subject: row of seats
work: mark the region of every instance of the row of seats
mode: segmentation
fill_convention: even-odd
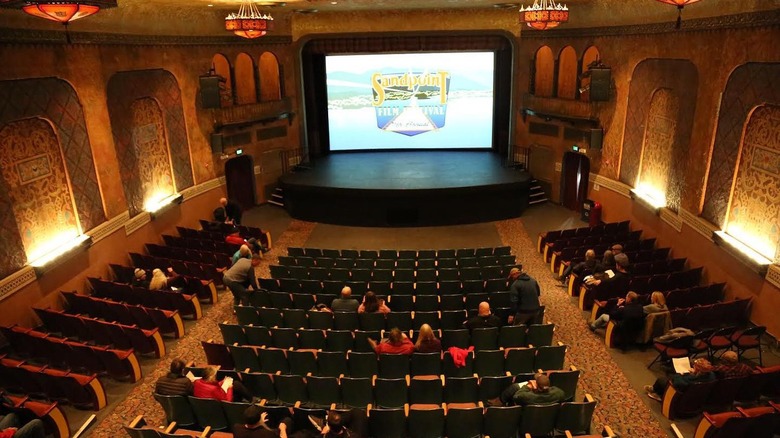
[[[204,231],[198,231],[198,233],[208,232],[207,230],[212,230],[209,235],[213,240],[224,240],[224,237],[237,231],[239,235],[246,239],[253,238],[259,239],[263,246],[267,248],[272,248],[271,233],[256,227],[241,225],[235,225],[203,220],[199,220],[200,224]],[[177,227],[177,230],[182,237],[192,237],[190,229],[182,227]],[[204,236],[204,234],[198,234]]]
[[[177,311],[181,315],[197,319],[202,318],[202,308],[197,296],[184,293],[180,291],[164,290],[152,290],[114,282],[88,276],[88,281],[91,287],[93,296],[108,299],[113,301],[172,311]]]
[[[383,377],[411,375],[440,375],[460,377],[473,375],[492,376],[515,375],[541,369],[546,370],[561,369],[565,358],[566,345],[470,351],[461,357],[457,365],[450,350],[439,353],[415,353],[411,355],[376,354],[372,352],[344,351],[320,351],[304,349],[288,349],[219,344],[209,341],[201,341],[209,364],[218,365],[223,369],[232,369],[300,375],[311,373],[318,376],[338,376],[367,377],[378,375]]]
[[[589,249],[595,252],[597,259],[600,259],[602,254],[607,248],[601,251],[602,247],[585,245],[577,247],[568,247],[554,253],[550,263],[551,271],[554,273],[562,274],[566,267],[577,264],[585,259],[585,254]],[[624,251],[632,264],[654,262],[661,262],[668,259],[672,249],[668,248],[660,248],[630,251]]]
[[[561,251],[562,249],[572,247],[582,247],[587,246],[599,251],[602,253],[608,249],[614,244],[619,244],[623,246],[624,251],[647,250],[654,249],[655,245],[655,238],[641,239],[641,229],[636,231],[622,232],[607,236],[601,240],[611,243],[601,243],[594,245],[586,243],[586,237],[580,237],[562,238],[546,243],[543,252],[544,262],[550,262],[555,252]]]
[[[149,255],[153,256],[192,262],[195,262],[213,265],[219,269],[229,268],[232,263],[232,259],[230,255],[209,251],[172,247],[148,243],[144,245]]]
[[[705,286],[699,286],[662,292],[666,301],[667,308],[672,309],[685,309],[696,306],[714,304],[720,302],[724,294],[725,283],[718,283]],[[605,301],[595,302],[592,311],[591,318],[594,319],[604,313],[609,313],[618,305],[618,301],[622,298],[614,297]],[[650,304],[652,293],[639,293],[639,300],[640,304],[645,305]]]
[[[212,263],[204,263],[154,256],[131,252],[129,253],[133,267],[151,270],[157,268],[165,271],[168,267],[172,267],[174,271],[180,275],[190,276],[196,278],[210,280],[218,285],[222,284],[222,270],[220,270]]]
[[[213,252],[227,255],[232,257],[235,252],[239,250],[240,245],[217,240],[196,238],[184,237],[163,234],[162,237],[166,246],[176,248],[180,248],[203,251]]]
[[[215,282],[207,277],[206,272],[198,272],[201,277],[197,277],[190,274],[183,274],[175,271],[178,276],[184,281],[183,293],[188,294],[195,294],[201,302],[214,304],[218,300]],[[132,284],[135,278],[135,267],[131,267],[122,265],[110,264],[110,266],[115,283]],[[152,272],[147,268],[142,268],[147,272],[147,278],[150,278]]]
[[[390,259],[378,258],[342,258],[295,256],[278,256],[279,265],[286,266],[295,266],[373,270],[374,269],[408,269],[415,270],[430,269],[479,267],[501,265],[513,265],[517,262],[514,255],[509,254],[499,256],[491,255],[474,257],[439,259],[394,258]]]
[[[634,291],[638,293],[643,294],[655,291],[664,291],[694,287],[699,285],[701,281],[702,267],[682,271],[648,276],[640,276],[632,277],[629,282],[627,288],[610,287],[608,283],[596,286],[589,286],[584,284],[580,287],[579,298],[579,306],[580,310],[587,311],[591,309],[594,300],[601,301],[605,301],[614,297],[619,298],[624,296],[629,291]]]
[[[695,432],[695,437],[708,438],[773,438],[780,430],[780,406],[770,400],[768,406],[759,406],[748,408],[737,407],[735,411],[715,413],[704,412]]]
[[[686,327],[694,331],[729,326],[744,326],[748,321],[749,314],[748,310],[751,302],[751,298],[746,298],[712,304],[680,309],[675,309],[670,311],[670,316],[673,327]]]
[[[700,331],[691,336],[684,336],[667,343],[655,342],[653,346],[659,355],[648,365],[648,369],[658,360],[668,362],[675,358],[681,358],[706,353],[711,361],[717,352],[736,348],[738,359],[747,351],[757,349],[759,354],[759,364],[763,365],[762,361],[760,337],[766,332],[766,326],[756,326],[741,330],[734,326],[717,329],[708,329]]]
[[[297,257],[303,256],[315,258],[320,257],[360,259],[442,259],[469,258],[485,256],[501,256],[510,255],[512,249],[508,246],[502,246],[498,247],[469,248],[453,249],[445,249],[435,250],[431,249],[419,250],[404,250],[384,249],[378,250],[330,249],[287,247],[288,256]]]
[[[279,278],[259,278],[259,287],[271,291],[282,291],[290,293],[320,294],[321,293],[338,295],[345,285],[350,287],[355,295],[364,295],[369,289],[379,295],[459,295],[480,292],[506,291],[509,287],[507,277],[483,280],[418,281],[383,281],[373,280],[369,282],[361,281],[349,281]]]
[[[28,396],[20,396],[4,392],[0,392],[0,415],[4,415],[9,413],[13,413],[19,417],[21,423],[25,424],[35,419],[39,419],[43,422],[46,435],[55,438],[69,438],[70,434],[70,428],[64,413],[56,401],[50,401],[36,400],[32,399]]]
[[[564,433],[566,437],[612,437],[617,436],[606,426],[600,435],[590,435],[592,416],[596,402],[587,394],[582,402],[569,402],[550,405],[512,406],[508,407],[492,406],[486,408],[481,405],[471,406],[461,404],[433,406],[407,405],[396,408],[369,407],[366,412],[367,418],[368,436],[376,438],[425,438],[446,436],[450,438],[472,438],[476,436],[514,437],[521,432],[525,437]],[[211,433],[215,429],[229,430],[233,424],[244,424],[243,413],[250,404],[198,399],[193,397],[172,399],[162,396],[155,396],[170,415],[167,420],[178,427],[185,424],[187,428],[207,428],[212,438],[230,438],[232,434],[218,431]],[[267,414],[272,425],[277,424],[280,418],[292,416],[294,430],[311,430],[316,436],[319,432],[313,430],[309,416],[324,418],[326,412],[325,408],[291,407],[264,404],[260,409]],[[153,429],[136,423],[124,428],[132,438],[167,437],[176,435],[154,434]],[[151,435],[142,435],[140,431],[150,431]]]
[[[37,363],[45,363],[60,368],[78,372],[85,372],[91,374],[107,374],[117,380],[136,382],[141,379],[141,370],[133,350],[112,349],[105,346],[92,345],[81,341],[58,337],[33,329],[15,325],[10,327],[0,326],[0,332],[8,342],[15,357]]]
[[[506,265],[498,265],[477,267],[429,268],[424,269],[406,268],[385,269],[318,267],[296,266],[270,265],[271,277],[279,279],[284,278],[291,278],[299,280],[321,280],[366,282],[379,281],[391,282],[404,281],[408,282],[437,281],[456,281],[485,280],[501,278],[506,278],[510,270],[515,267],[514,263]]]
[[[68,305],[67,313],[86,315],[126,325],[134,325],[147,330],[158,329],[161,334],[170,334],[175,338],[179,338],[184,335],[184,326],[178,310],[168,310],[115,301],[81,294],[75,292],[60,291]]]
[[[630,221],[623,221],[621,222],[616,222],[601,224],[595,226],[591,226],[559,230],[552,230],[540,233],[537,240],[537,252],[543,253],[546,244],[562,238],[600,236],[604,235],[611,236],[622,233],[626,233],[630,231]]]
[[[699,415],[706,409],[721,409],[725,407],[730,408],[734,402],[749,403],[758,401],[762,396],[775,399],[780,395],[780,366],[766,368],[758,368],[753,374],[743,377],[717,379],[713,381],[693,383],[689,385],[682,391],[677,390],[669,382],[663,395],[662,408],[663,415],[669,419],[693,417]]]
[[[76,407],[82,409],[99,410],[106,406],[106,395],[103,387],[95,374],[85,375],[34,364],[0,355],[0,386],[12,392],[41,396],[53,400],[66,400]]]

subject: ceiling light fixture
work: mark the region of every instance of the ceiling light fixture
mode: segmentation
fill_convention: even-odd
[[[273,29],[273,17],[269,14],[261,14],[255,4],[249,0],[245,0],[242,4],[238,12],[229,14],[225,20],[225,29],[232,32],[238,36],[250,39],[264,36],[268,31]]]
[[[66,24],[72,21],[92,15],[98,12],[102,9],[112,8],[117,6],[116,0],[6,0],[0,2],[0,7],[20,9],[26,13],[34,16]]]
[[[526,7],[522,6],[520,10],[521,14],[521,21],[526,23],[530,27],[537,30],[544,30],[553,28],[568,21],[569,13],[567,6],[559,4],[554,0],[535,0],[533,6]]]
[[[678,10],[678,16],[676,24],[676,28],[679,29],[681,28],[681,14],[683,9],[686,5],[698,2],[699,0],[657,0],[659,2],[672,5],[677,6]]]

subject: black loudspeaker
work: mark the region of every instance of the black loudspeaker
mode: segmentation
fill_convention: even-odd
[[[221,154],[224,150],[224,138],[223,134],[216,133],[212,133],[210,138],[212,153],[217,153]]]
[[[611,75],[611,69],[607,68],[595,68],[590,70],[590,80],[591,78],[589,94],[590,92],[590,101],[610,101]]]
[[[212,109],[221,107],[220,82],[224,81],[221,76],[200,76],[200,84],[201,104],[203,109]]]
[[[602,148],[603,136],[603,128],[595,128],[590,130],[590,140],[589,144],[590,144],[589,148],[592,150],[599,150]]]

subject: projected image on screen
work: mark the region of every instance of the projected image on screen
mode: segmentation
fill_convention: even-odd
[[[331,151],[364,150],[490,148],[492,144],[494,59],[494,52],[460,52],[452,53],[377,54],[369,55],[331,55],[326,57],[328,112]]]

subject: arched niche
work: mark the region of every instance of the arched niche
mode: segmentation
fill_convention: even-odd
[[[278,60],[274,54],[270,52],[263,52],[259,58],[258,67],[260,87],[260,101],[273,101],[280,100],[282,97],[280,70]]]
[[[577,55],[575,49],[571,46],[566,46],[560,51],[558,59],[558,68],[557,97],[567,99],[575,99],[577,91],[578,61]]]
[[[583,74],[588,71],[588,66],[592,63],[600,59],[600,52],[596,46],[590,46],[584,51],[582,58],[580,74]],[[582,101],[590,101],[590,96],[589,88],[590,82],[590,77],[582,77],[580,88],[586,90],[579,94]]]
[[[675,186],[683,183],[680,181],[670,181],[673,177],[672,169],[674,154],[675,141],[680,110],[680,104],[678,96],[671,88],[659,88],[652,95],[646,121],[638,177],[635,186],[659,201],[662,205],[666,205],[667,192],[670,185]]]
[[[251,57],[247,54],[243,52],[237,55],[235,63],[235,74],[236,104],[240,105],[247,104],[257,103],[257,96],[254,63]]]
[[[169,148],[165,133],[164,116],[159,103],[153,98],[145,97],[133,101],[130,106],[133,134],[133,150],[136,167],[134,173],[137,177],[138,193],[134,193],[129,197],[134,199],[140,196],[144,206],[161,200],[175,193],[172,171],[170,163]]]
[[[534,65],[535,65],[534,84],[534,95],[542,97],[550,97],[553,95],[554,81],[554,74],[555,62],[553,52],[549,46],[542,46],[536,51]]]
[[[230,64],[226,56],[218,53],[213,56],[212,61],[212,66],[214,69],[215,73],[225,79],[225,90],[220,92],[221,96],[221,106],[224,107],[233,105],[233,84]]]

